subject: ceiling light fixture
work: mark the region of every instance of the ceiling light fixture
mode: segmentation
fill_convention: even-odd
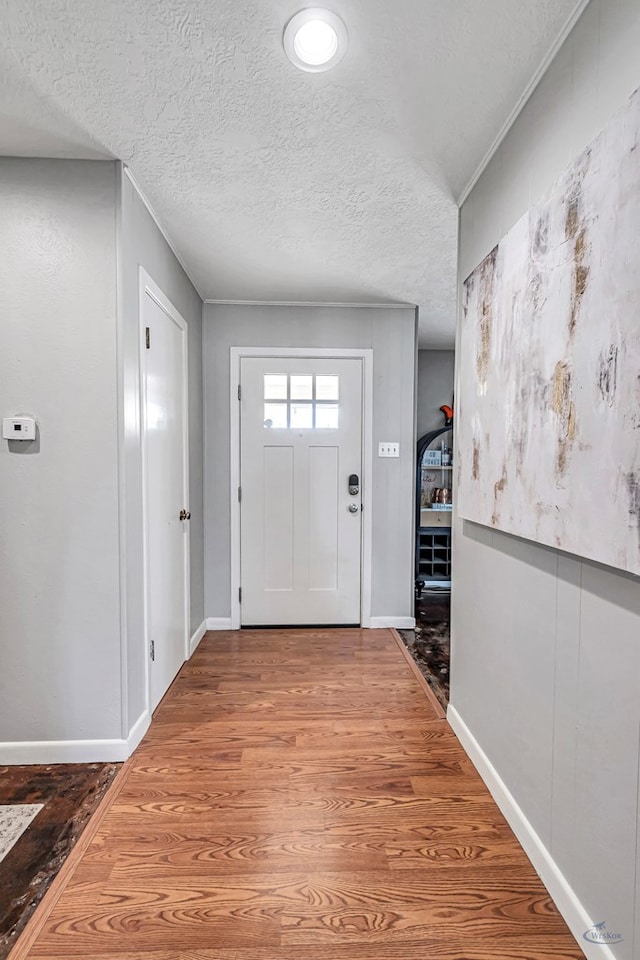
[[[309,8],[300,11],[292,17],[285,27],[283,43],[286,54],[293,64],[300,69],[310,72],[321,72],[334,67],[344,56],[348,43],[348,34],[344,23],[334,12],[321,8]]]

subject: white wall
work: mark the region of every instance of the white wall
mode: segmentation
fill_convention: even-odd
[[[122,362],[123,366],[124,502],[126,561],[125,593],[126,599],[126,669],[123,674],[127,692],[128,715],[125,736],[144,712],[146,701],[145,676],[145,658],[148,654],[143,639],[143,604],[142,503],[141,445],[139,410],[139,267],[143,267],[175,307],[188,325],[189,392],[190,512],[191,634],[195,633],[204,618],[203,433],[202,388],[202,301],[157,226],[129,178],[123,174],[121,178],[120,266]]]
[[[372,348],[374,355],[373,437],[374,453],[380,440],[399,440],[401,455],[398,460],[374,458],[372,501],[373,533],[372,617],[413,617],[413,508],[415,320],[414,309],[237,305],[205,304],[203,333],[205,416],[205,606],[208,618],[230,618],[230,479],[229,474],[230,346]]]
[[[0,416],[31,413],[39,423],[40,443],[27,446],[0,440],[1,495],[0,500],[0,763],[64,758],[53,749],[37,747],[37,741],[110,740],[121,736],[118,518],[115,212],[116,169],[112,162],[1,159],[0,167]]]
[[[109,162],[0,158],[0,309],[0,416],[31,413],[39,422],[39,442],[27,445],[0,440],[0,560],[3,572],[0,582],[0,763],[81,761],[124,758],[135,744],[132,727],[142,734],[146,718],[145,652],[142,628],[142,556],[138,357],[138,266],[143,265],[187,321],[189,327],[191,570],[191,628],[194,633],[204,620],[201,301],[128,179],[122,179],[120,164]]]
[[[454,389],[454,374],[455,352],[451,350],[418,350],[417,418],[417,439],[426,433],[444,426],[444,417],[440,409],[442,404],[452,405]]]
[[[589,947],[582,939],[586,914],[624,936],[624,942],[612,948],[616,958],[640,958],[640,933],[638,849],[640,690],[640,583],[638,579],[474,524],[454,521],[454,576],[452,600],[452,638],[451,717],[458,729],[473,736],[537,836],[540,854],[552,857],[544,878],[562,902],[582,947],[594,956],[607,956],[604,946]],[[640,6],[636,0],[593,0],[462,209],[459,276],[461,282],[602,128],[640,83]],[[562,874],[572,889],[562,893],[558,875]]]

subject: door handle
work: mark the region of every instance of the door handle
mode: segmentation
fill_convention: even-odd
[[[349,476],[348,483],[348,491],[351,496],[356,496],[359,492],[359,478],[357,474],[353,474]]]
[[[190,520],[191,516],[191,512],[185,509],[181,509],[179,516],[180,521]]]
[[[358,513],[359,511],[359,506],[354,503],[350,503],[348,507],[348,511],[352,514]]]

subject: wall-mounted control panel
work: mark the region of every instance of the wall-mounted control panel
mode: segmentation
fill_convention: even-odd
[[[16,416],[18,417],[2,418],[2,433],[3,439],[29,441],[36,439],[36,422],[34,418],[25,416]]]
[[[399,458],[399,442],[380,442],[378,448],[378,457],[384,457]]]

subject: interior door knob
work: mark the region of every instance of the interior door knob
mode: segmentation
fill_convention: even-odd
[[[190,511],[184,510],[186,509],[181,509],[179,516],[179,519],[182,521],[186,520],[190,520],[191,516]]]

